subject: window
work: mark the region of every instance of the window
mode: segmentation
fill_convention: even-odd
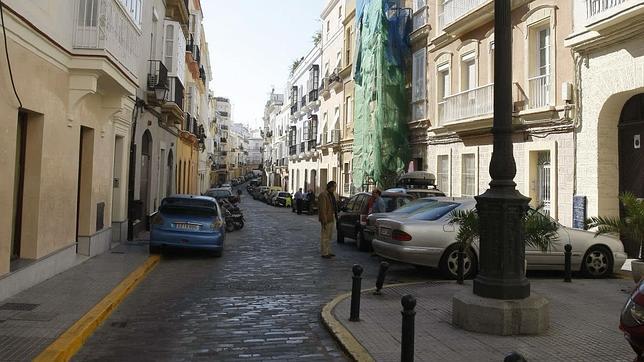
[[[437,157],[437,186],[439,190],[443,191],[446,195],[449,194],[450,185],[449,178],[449,155],[441,155]]]
[[[84,27],[96,27],[98,22],[98,0],[80,0],[79,7],[78,21],[78,25]]]
[[[425,116],[426,110],[426,49],[423,48],[413,54],[412,75],[412,114],[413,120],[418,120],[426,118]]]
[[[494,70],[495,64],[494,66],[495,58],[495,47],[494,42],[491,42],[490,45],[490,51],[489,49],[490,55],[490,80],[489,78],[490,83],[493,83],[494,81]]]
[[[551,180],[550,176],[551,172],[550,151],[542,151],[538,152],[537,161],[537,205],[543,205],[542,212],[549,217],[551,208]]]
[[[165,42],[165,52],[164,50],[165,56],[164,63],[168,70],[171,74],[174,70],[173,64],[174,48],[174,25],[166,25]]]
[[[348,65],[352,63],[352,41],[353,39],[351,35],[351,28],[349,27],[346,32],[345,39],[345,54],[346,58],[345,60],[345,64]]]
[[[476,159],[474,154],[462,154],[462,169],[461,188],[461,192],[462,196],[474,196],[476,193]]]
[[[121,0],[121,2],[125,8],[127,12],[137,25],[141,25],[142,13],[142,0]]]
[[[476,65],[474,52],[467,55],[462,58],[461,75],[461,91],[465,91],[470,90],[476,88]]]
[[[346,125],[352,124],[353,120],[353,103],[352,98],[351,96],[347,96],[345,102],[345,113]]]
[[[303,135],[302,140],[304,141],[309,139],[310,131],[310,123],[307,119],[303,124]]]
[[[551,49],[550,28],[548,23],[539,27],[535,27],[530,33],[530,38],[529,42],[531,50],[529,57],[530,68],[529,89],[529,108],[537,108],[549,105],[551,102],[551,97],[552,93],[550,76],[551,72]]]
[[[438,72],[438,88],[437,90],[438,102],[442,102],[444,98],[450,95],[451,91],[450,82],[449,64],[445,64],[444,66],[439,67]]]

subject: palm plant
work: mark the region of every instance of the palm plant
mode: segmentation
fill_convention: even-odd
[[[632,192],[625,192],[620,195],[619,199],[623,206],[624,218],[614,217],[592,217],[586,220],[586,226],[590,228],[596,228],[595,236],[606,234],[621,235],[639,243],[640,247],[640,254],[639,259],[644,261],[644,254],[641,247],[644,240],[644,200],[638,199]]]
[[[535,248],[546,251],[558,240],[558,224],[552,221],[541,213],[543,205],[541,205],[535,209],[530,209],[525,216],[525,246]],[[479,230],[479,216],[475,209],[470,210],[454,210],[451,215],[450,224],[459,224],[459,228],[456,236],[456,240],[459,246],[458,269],[458,283],[463,284],[463,260],[465,251],[469,249],[474,241],[478,240],[480,235]]]

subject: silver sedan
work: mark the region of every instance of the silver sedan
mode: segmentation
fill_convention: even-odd
[[[428,205],[416,213],[400,215],[391,214],[386,218],[379,218],[376,222],[376,233],[372,242],[375,253],[385,258],[416,265],[438,268],[446,277],[455,278],[457,274],[457,262],[458,248],[456,240],[457,225],[450,224],[452,210],[472,210],[477,202],[472,198],[435,198],[438,202]],[[544,252],[538,249],[526,248],[527,270],[564,270],[564,246],[568,244],[572,245],[572,269],[578,270],[591,277],[604,277],[620,270],[626,258],[621,241],[615,237],[603,235],[595,237],[594,233],[558,225],[558,239],[548,251]],[[466,251],[464,266],[464,276],[470,278],[476,274],[478,266],[478,243],[474,243],[471,249]]]

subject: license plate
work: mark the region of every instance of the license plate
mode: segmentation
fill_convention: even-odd
[[[178,230],[197,231],[201,228],[200,227],[198,224],[182,223],[175,223],[175,228],[180,229]]]
[[[382,227],[378,230],[380,230],[380,235],[387,237],[390,237],[391,235],[391,229],[389,228]]]

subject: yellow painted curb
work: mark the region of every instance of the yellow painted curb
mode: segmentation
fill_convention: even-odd
[[[342,347],[350,356],[355,361],[374,361],[373,357],[368,352],[357,340],[351,333],[350,331],[343,326],[341,322],[334,317],[332,311],[339,303],[350,296],[350,293],[346,293],[338,296],[324,306],[321,313],[321,317],[324,324],[331,333],[338,341]]]
[[[337,305],[345,299],[349,298],[352,293],[345,293],[338,296],[324,306],[321,312],[321,318],[323,323],[340,344],[353,360],[361,362],[366,361],[375,361],[366,349],[351,333],[341,322],[336,319],[332,312]],[[383,289],[395,287],[427,283],[424,281],[419,281],[421,282],[398,283],[384,286]],[[361,294],[375,291],[377,288],[361,289]]]
[[[61,335],[39,355],[33,360],[36,362],[69,361],[74,354],[81,348],[84,343],[98,327],[113,311],[125,298],[145,277],[158,263],[161,258],[157,255],[151,255],[144,263],[131,273],[106,296],[88,312]]]

